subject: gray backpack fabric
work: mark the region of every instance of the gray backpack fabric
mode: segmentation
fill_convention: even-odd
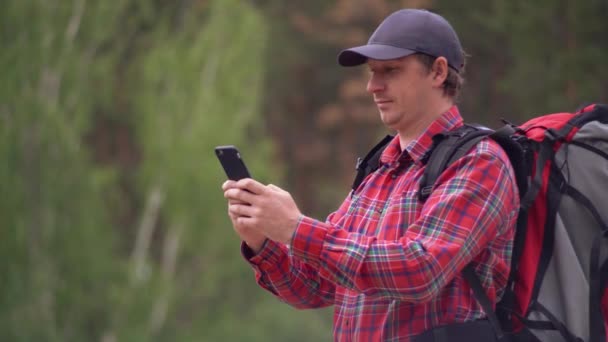
[[[508,155],[516,175],[521,200],[513,251],[511,271],[505,293],[497,306],[493,308],[472,266],[465,267],[463,274],[476,298],[484,309],[499,341],[570,342],[608,342],[608,105],[590,105],[574,113],[557,113],[537,117],[520,126],[508,125],[497,131],[470,125],[435,137],[433,147],[427,153],[425,174],[419,188],[419,200],[424,201],[432,191],[436,180],[449,164],[461,157],[482,139],[488,137],[498,142]],[[364,158],[358,161],[358,173],[353,186],[354,191],[368,174],[376,170],[380,155],[391,138],[387,137]]]

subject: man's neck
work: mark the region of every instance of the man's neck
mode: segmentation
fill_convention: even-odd
[[[429,126],[438,118],[450,109],[454,104],[451,100],[447,100],[439,102],[436,106],[429,107],[425,114],[420,115],[420,119],[412,125],[403,130],[399,130],[398,133],[400,141],[400,145],[402,152],[408,144],[415,139]]]

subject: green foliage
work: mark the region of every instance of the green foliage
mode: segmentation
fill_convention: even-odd
[[[503,18],[511,35],[511,44],[513,64],[512,72],[507,75],[504,85],[505,89],[512,91],[521,88],[515,94],[515,102],[523,108],[529,108],[530,113],[538,113],[544,111],[556,111],[573,110],[586,101],[600,101],[605,99],[605,80],[608,75],[608,69],[601,61],[608,57],[606,50],[607,44],[604,36],[608,25],[601,17],[593,14],[606,11],[606,4],[598,1],[591,1],[578,3],[553,0],[545,0],[533,7],[523,1],[511,2],[505,17],[522,17],[522,20],[508,20]],[[543,40],[543,44],[538,44],[539,40]]]
[[[4,233],[0,243],[0,273],[0,340],[18,341],[196,341],[289,339],[314,327],[322,337],[329,334],[329,324],[317,312],[301,315],[257,288],[251,271],[239,254],[239,242],[228,221],[220,187],[224,177],[212,151],[215,145],[234,144],[240,147],[254,175],[260,179],[275,179],[281,174],[268,165],[273,146],[263,136],[263,124],[259,116],[267,31],[262,17],[256,9],[237,0],[203,2],[183,7],[141,0],[116,1],[109,3],[78,0],[66,3],[8,1],[0,15],[3,50],[0,60],[6,82],[0,83],[0,192],[1,224]],[[129,129],[141,159],[136,170],[111,162],[93,162],[99,140],[117,133],[100,127],[105,121]],[[132,199],[125,198],[124,184],[137,190]],[[128,207],[136,220],[120,220],[120,216]]]
[[[40,1],[11,1],[4,5],[1,15],[3,52],[0,57],[4,81],[0,90],[0,154],[3,160],[0,170],[0,213],[3,235],[0,244],[2,282],[0,282],[0,339],[11,341],[54,341],[83,340],[102,334],[112,310],[113,292],[120,281],[122,264],[113,252],[115,233],[109,225],[109,216],[104,203],[105,196],[112,192],[114,174],[111,169],[93,168],[82,139],[88,128],[95,106],[104,101],[101,96],[91,96],[109,85],[107,63],[113,56],[91,53],[113,34],[95,25],[94,19],[113,21],[121,8],[120,1],[112,5],[75,3],[66,6]],[[25,327],[23,322],[36,322]]]
[[[0,241],[0,341],[316,341],[331,340],[331,309],[303,312],[290,308],[256,285],[252,271],[239,254],[239,241],[231,227],[220,187],[225,177],[213,153],[214,145],[237,145],[256,179],[277,183],[286,176],[297,203],[321,212],[331,212],[329,205],[345,195],[336,184],[347,184],[355,154],[363,152],[375,131],[353,86],[360,74],[347,74],[335,65],[333,56],[344,44],[337,41],[346,33],[353,40],[390,8],[382,0],[368,1],[375,14],[354,11],[346,16],[349,2],[308,2],[286,6],[281,1],[266,1],[264,6],[238,0],[179,1],[117,0],[109,2],[79,0],[62,1],[8,0],[0,13],[0,66],[3,72],[0,88],[0,222],[2,237]],[[471,56],[468,90],[463,94],[463,111],[469,120],[494,124],[498,115],[518,122],[535,113],[571,109],[585,101],[607,101],[606,27],[604,2],[496,0],[471,2],[437,1],[431,3],[454,24]],[[338,123],[324,127],[320,108]],[[335,97],[344,102],[358,99],[354,106],[331,105]],[[493,114],[474,120],[468,113]],[[292,172],[285,176],[283,161]],[[280,150],[284,160],[273,160]],[[269,126],[276,141],[270,141]]]
[[[469,3],[446,1],[438,1],[437,6],[442,9],[459,33],[465,49],[471,55],[468,73],[471,77],[463,101],[466,112],[491,125],[497,125],[497,117],[504,117],[515,123],[520,123],[529,118],[540,114],[561,111],[572,111],[587,102],[607,102],[608,98],[605,92],[608,69],[603,61],[608,57],[608,43],[604,36],[608,28],[608,23],[597,13],[604,13],[608,8],[604,1],[586,1],[582,2],[551,0],[530,1],[522,0],[507,1],[494,0]]]
[[[164,285],[159,287],[153,276],[163,277],[163,266],[148,260],[150,279],[139,282],[133,296],[172,298],[166,310],[170,313],[163,328],[159,326],[156,332],[169,336],[175,334],[175,323],[190,332],[203,325],[207,334],[220,327],[212,322],[240,311],[230,304],[230,298],[243,294],[242,288],[235,285],[253,281],[252,275],[243,272],[247,267],[238,256],[238,241],[227,220],[226,209],[220,186],[225,178],[213,153],[213,147],[222,144],[234,144],[240,147],[256,176],[264,177],[265,171],[261,162],[267,160],[270,145],[259,138],[260,121],[255,117],[259,112],[259,101],[263,71],[261,67],[266,36],[263,22],[259,14],[236,1],[217,1],[212,3],[203,25],[195,13],[185,15],[177,32],[170,22],[158,27],[148,38],[154,44],[134,62],[132,89],[136,89],[135,109],[138,114],[137,132],[145,155],[141,168],[140,188],[144,197],[156,191],[162,195],[162,204],[158,209],[162,214],[163,222],[152,229],[161,229],[166,240],[172,233],[179,237],[179,248],[176,252],[172,274],[165,274]],[[121,321],[125,331],[131,326],[132,318]],[[161,259],[170,257],[167,250],[162,250]],[[148,301],[149,309],[153,311],[154,301]],[[211,304],[226,311],[211,310]],[[258,32],[253,40],[249,32]],[[232,18],[238,18],[237,26]]]

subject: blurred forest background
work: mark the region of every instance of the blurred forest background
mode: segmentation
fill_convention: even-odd
[[[300,312],[281,303],[256,286],[252,271],[240,257],[238,240],[229,223],[220,187],[225,177],[213,154],[214,145],[237,144],[256,179],[280,185],[292,193],[304,213],[323,219],[347,194],[354,172],[354,160],[386,133],[365,90],[366,68],[339,68],[335,56],[341,49],[365,43],[373,30],[388,13],[403,7],[428,8],[450,19],[469,55],[466,89],[459,102],[466,120],[498,127],[500,117],[518,123],[536,114],[574,109],[586,102],[608,102],[608,0],[477,0],[461,1],[439,0],[311,0],[305,1],[247,0],[5,0],[0,11],[1,42],[0,123],[0,341],[331,341],[331,309]]]

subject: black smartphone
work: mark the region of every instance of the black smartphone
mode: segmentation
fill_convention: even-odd
[[[228,178],[228,179],[237,181],[244,178],[251,178],[250,174],[237,148],[231,145],[225,146],[216,146],[215,151],[216,155],[220,162]]]

